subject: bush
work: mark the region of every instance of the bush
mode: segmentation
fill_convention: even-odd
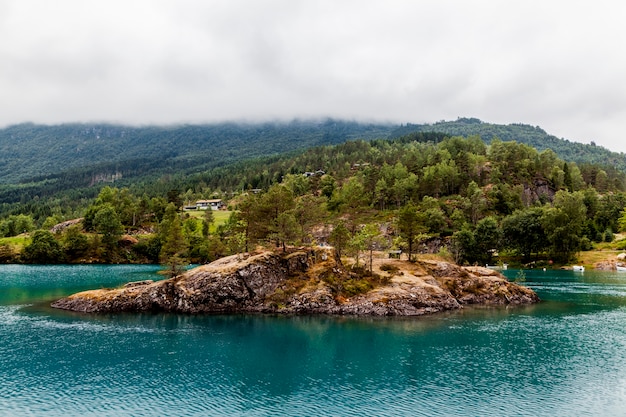
[[[369,280],[363,279],[350,279],[343,283],[343,294],[349,297],[367,292],[374,288],[373,284]]]
[[[60,244],[51,232],[43,230],[39,230],[33,233],[32,241],[29,245],[25,247],[22,253],[22,257],[25,262],[41,264],[52,264],[63,263],[65,259],[64,253]]]
[[[159,255],[161,250],[162,242],[158,236],[155,236],[147,239],[141,239],[137,244],[133,246],[133,250],[139,255],[146,258],[154,263],[159,263]]]
[[[593,249],[593,245],[589,238],[588,238],[585,236],[581,238],[580,245],[581,250],[586,251],[592,250]]]
[[[62,240],[65,253],[67,257],[71,260],[79,259],[80,258],[88,253],[90,247],[89,240],[81,231],[79,226],[71,226],[64,232]]]
[[[394,274],[398,272],[399,270],[399,268],[397,266],[389,264],[382,264],[380,267],[381,270],[387,272],[391,273],[389,274]]]

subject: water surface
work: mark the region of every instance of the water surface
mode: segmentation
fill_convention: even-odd
[[[516,308],[479,308],[419,318],[367,318],[233,315],[205,316],[154,314],[85,315],[49,309],[49,301],[82,289],[108,287],[132,280],[159,279],[154,266],[9,266],[0,266],[0,415],[64,416],[89,415],[107,416],[306,415],[543,416],[626,415],[626,273],[526,271],[526,285],[536,290],[545,301],[535,306]],[[506,271],[514,279],[517,271]]]

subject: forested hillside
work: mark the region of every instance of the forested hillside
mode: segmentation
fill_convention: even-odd
[[[494,140],[488,145],[479,137],[448,137],[440,133],[421,133],[388,140],[350,141],[337,145],[317,147],[289,155],[264,157],[191,175],[175,175],[166,180],[133,184],[130,188],[107,187],[75,213],[85,216],[83,222],[55,235],[39,230],[20,255],[24,261],[38,262],[59,259],[74,262],[87,258],[91,261],[175,260],[175,266],[185,259],[200,263],[263,245],[282,247],[328,241],[340,252],[350,253],[358,260],[362,252],[377,249],[401,249],[411,255],[436,240],[437,247],[458,262],[490,264],[498,253],[506,251],[524,262],[551,259],[561,262],[570,261],[577,251],[592,248],[593,242],[612,241],[615,232],[626,226],[626,174],[620,171],[607,171],[601,166],[563,161],[551,150],[539,151],[525,144]],[[6,237],[54,224],[62,218],[61,206],[47,206],[51,213],[25,211],[44,207],[43,202],[33,201],[20,206],[0,223],[0,230]],[[221,198],[233,213],[227,222],[214,228],[212,215],[200,218],[180,210],[199,199]],[[120,239],[124,232],[141,235],[141,240]],[[5,249],[8,259],[16,259],[12,248]],[[55,248],[55,255],[49,255],[49,248]]]
[[[242,159],[306,148],[324,144],[336,144],[351,139],[368,139],[388,136],[392,126],[364,124],[328,120],[319,122],[308,122],[245,124],[226,123],[210,125],[191,125],[164,127],[153,126],[142,127],[96,124],[70,124],[54,126],[27,124],[17,125],[0,130],[0,183],[15,183],[30,179],[47,177],[76,168],[92,167],[93,174],[115,174],[116,170],[139,174],[144,170],[163,168],[182,170],[198,167],[208,168]]]
[[[241,124],[227,123],[199,126],[141,127],[89,124],[71,124],[55,126],[26,124],[0,129],[0,218],[10,215],[28,214],[40,225],[47,217],[67,218],[78,217],[103,186],[110,185],[129,188],[134,194],[145,194],[152,198],[166,195],[170,190],[207,189],[225,193],[257,188],[266,189],[285,175],[322,170],[344,176],[357,164],[394,164],[393,157],[384,154],[387,148],[402,144],[437,144],[451,136],[477,137],[490,144],[496,136],[504,141],[514,140],[518,143],[529,143],[539,150],[552,150],[554,156],[569,162],[574,162],[587,183],[602,189],[618,188],[624,156],[599,147],[575,143],[553,137],[538,128],[524,125],[497,125],[484,123],[476,119],[460,119],[455,122],[442,122],[429,125],[394,125],[368,124],[332,120],[283,123]],[[409,169],[419,175],[414,161],[403,161]],[[374,153],[363,151],[371,140]],[[413,157],[421,161],[422,155]]]
[[[28,201],[36,197],[50,196],[62,191],[93,186],[105,182],[121,181],[127,184],[135,178],[153,178],[165,175],[205,171],[240,160],[327,144],[341,143],[350,139],[363,138],[368,139],[387,136],[392,126],[364,124],[327,120],[319,122],[307,122],[248,124],[222,123],[224,124],[162,127],[131,127],[127,126],[74,124],[51,126],[24,124],[0,130],[0,185],[0,202]]]
[[[560,139],[547,133],[542,128],[523,124],[515,124],[503,125],[488,123],[475,118],[460,118],[455,121],[444,121],[431,124],[407,124],[395,129],[389,137],[397,137],[409,135],[415,132],[437,132],[444,133],[450,136],[466,136],[479,135],[486,143],[490,143],[492,139],[497,138],[504,141],[514,141],[529,145],[540,151],[550,149],[556,153],[562,159],[580,164],[590,163],[616,167],[618,169],[626,172],[626,156],[622,153],[616,153],[595,144],[584,144],[570,141],[566,139]]]

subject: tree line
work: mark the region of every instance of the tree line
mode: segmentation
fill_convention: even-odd
[[[330,243],[341,253],[350,253],[358,258],[377,249],[402,249],[412,258],[428,241],[436,238],[446,242],[445,248],[459,263],[491,263],[495,254],[507,251],[526,262],[544,257],[566,263],[580,250],[589,248],[595,242],[612,240],[626,204],[625,177],[622,172],[591,164],[580,165],[562,160],[551,150],[539,151],[525,144],[493,140],[489,146],[478,137],[445,137],[430,135],[429,141],[411,140],[405,137],[392,140],[350,141],[339,145],[318,147],[289,156],[273,156],[215,169],[173,181],[161,181],[148,193],[149,187],[103,187],[81,212],[82,223],[55,235],[44,230],[63,218],[52,212],[44,218],[14,212],[0,221],[0,234],[10,236],[39,229],[21,255],[24,262],[79,261],[117,262],[122,261],[162,262],[173,259],[176,266],[186,262],[207,262],[222,256],[253,249],[258,245],[270,245],[284,249],[290,245]],[[180,209],[197,198],[219,197],[228,202],[233,214],[224,224],[214,225],[209,217],[201,220]],[[124,234],[134,235],[137,241],[121,239]]]

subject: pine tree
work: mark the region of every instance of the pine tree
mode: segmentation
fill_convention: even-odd
[[[177,216],[170,222],[161,251],[160,256],[161,263],[167,266],[166,274],[170,277],[175,277],[179,275],[183,272],[187,262],[185,257],[185,253],[188,249],[188,245],[183,235],[181,222],[179,217]]]

